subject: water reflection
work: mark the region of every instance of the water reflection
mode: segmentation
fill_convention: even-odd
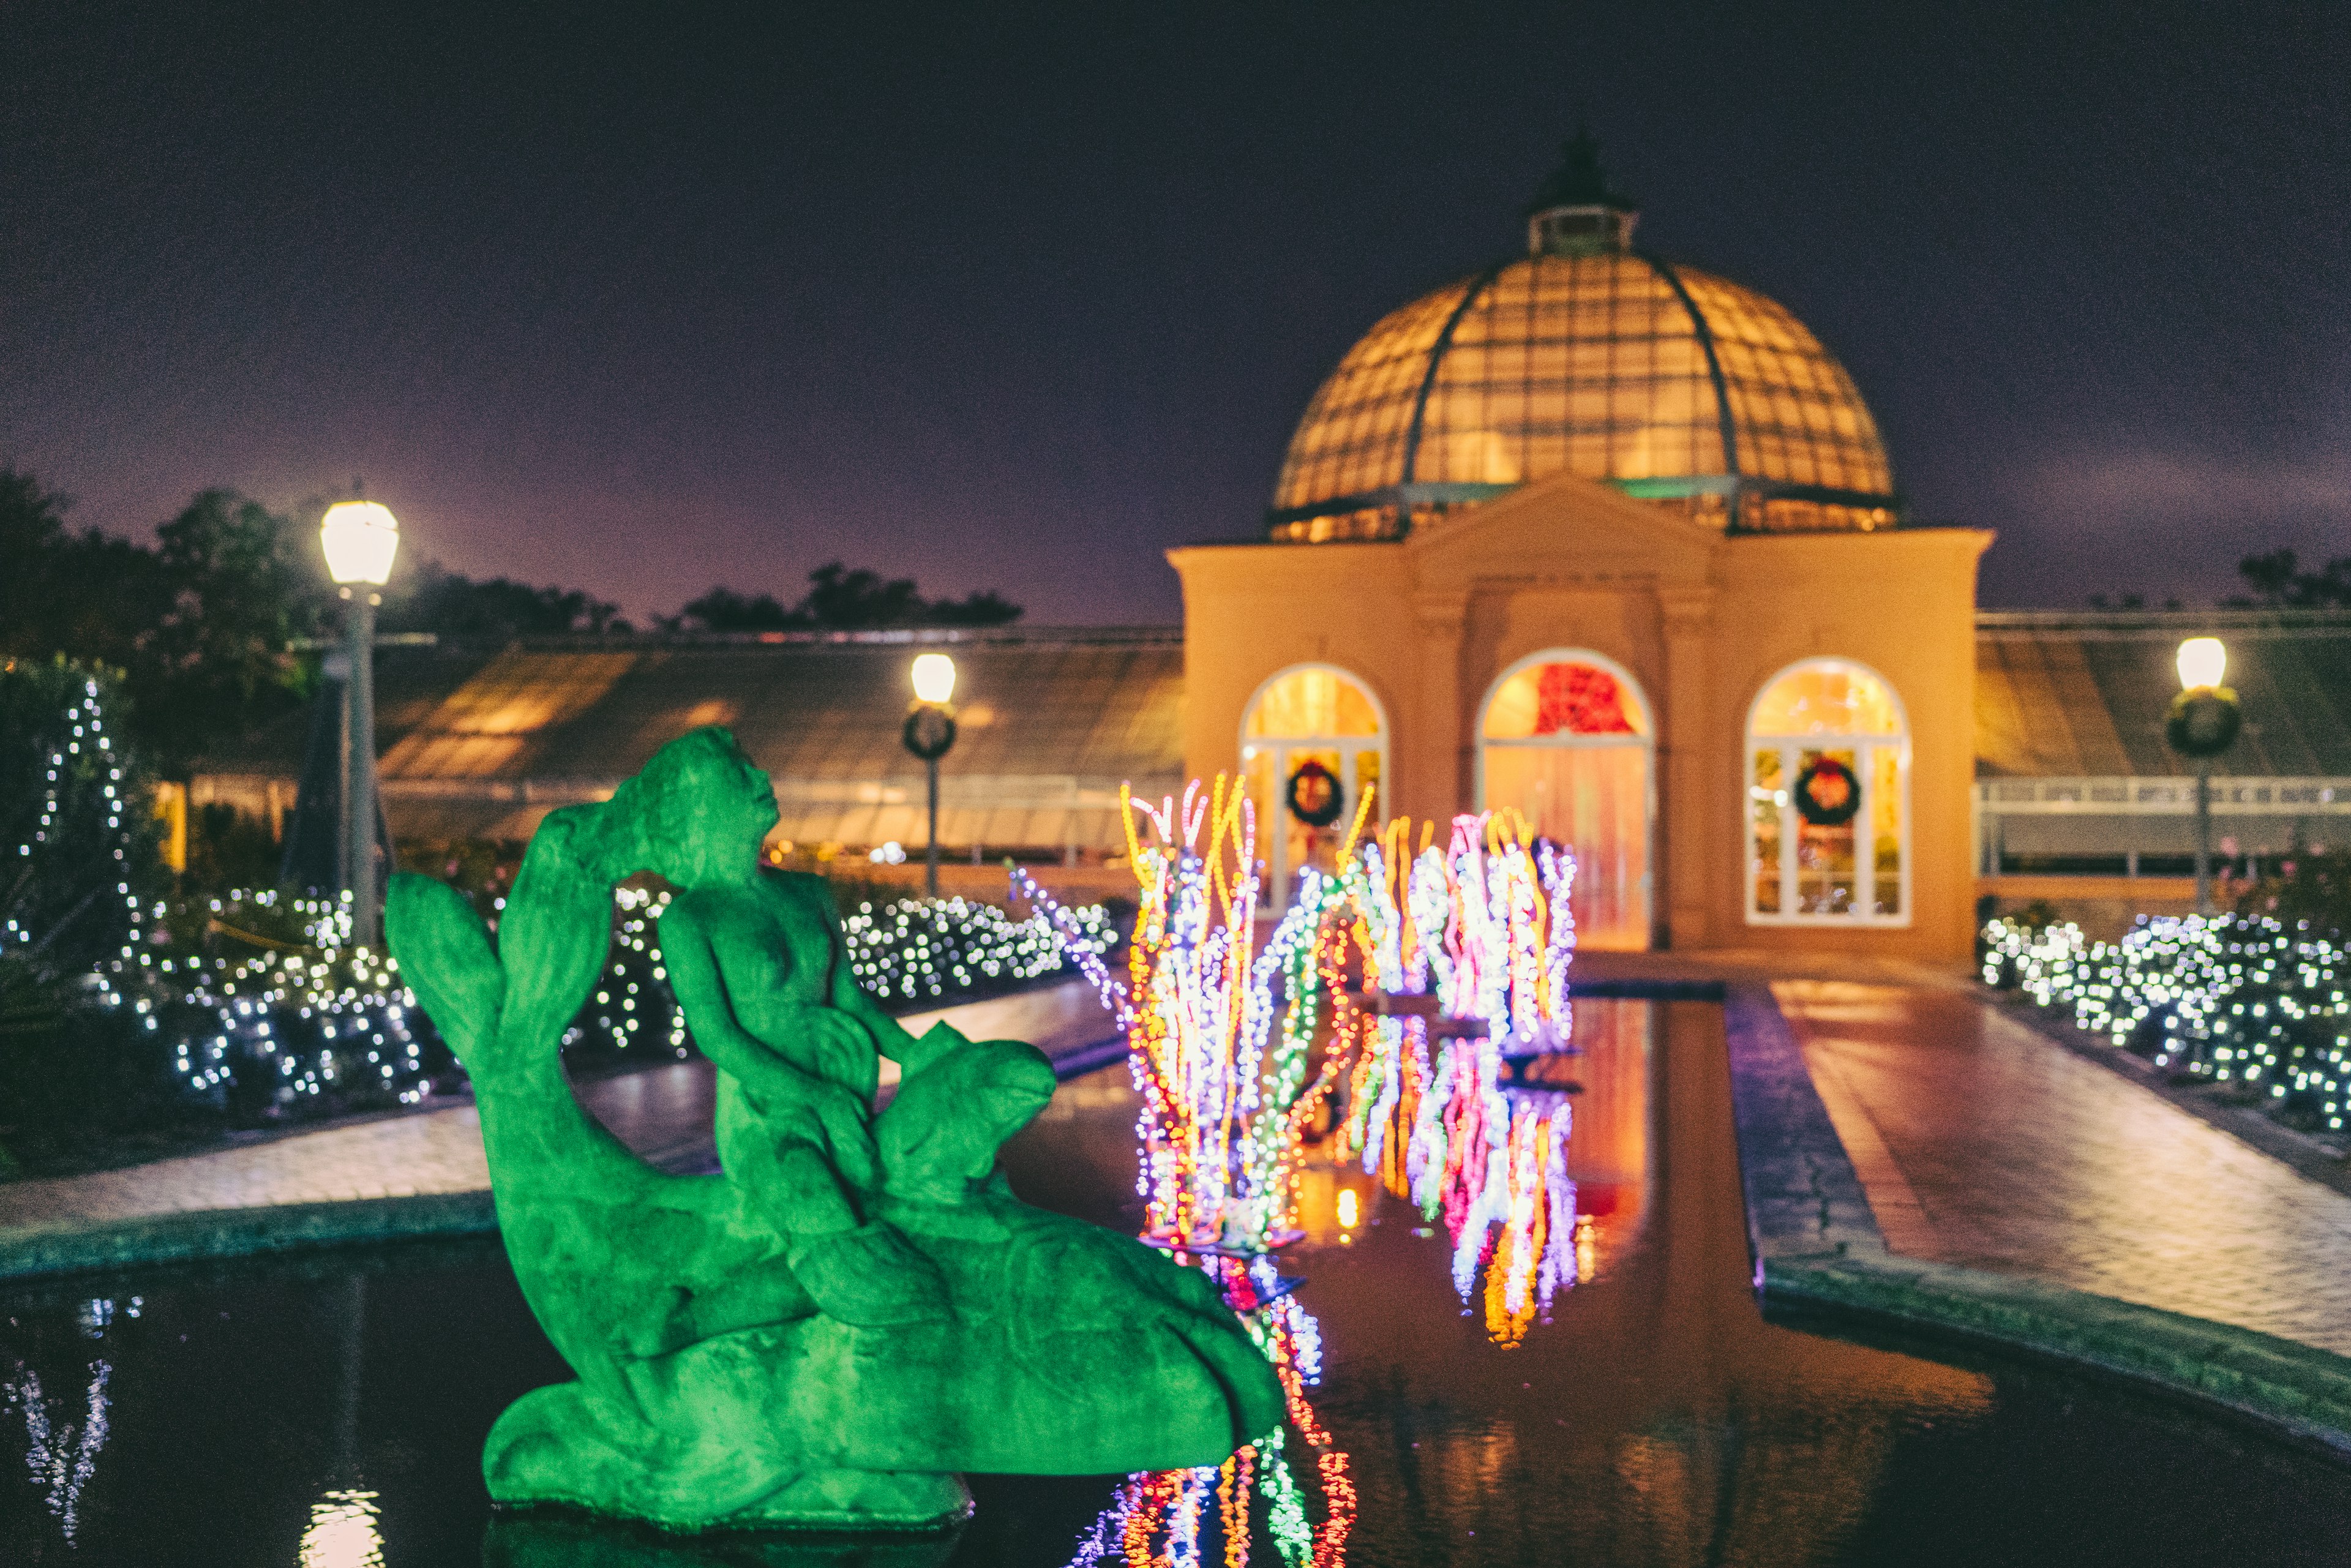
[[[1217,1561],[1237,1568],[1249,1562],[1254,1538],[1265,1536],[1287,1568],[1342,1568],[1359,1505],[1348,1454],[1339,1448],[1305,1395],[1322,1381],[1321,1327],[1290,1293],[1298,1281],[1280,1277],[1270,1257],[1247,1260],[1210,1258],[1202,1261],[1274,1365],[1285,1392],[1287,1422],[1218,1466],[1131,1475],[1081,1542],[1069,1568],[1119,1563],[1180,1568]],[[1316,1497],[1310,1514],[1309,1487]]]
[[[485,1536],[482,1552],[483,1568],[940,1568],[956,1550],[959,1534],[855,1536],[723,1532],[700,1538],[673,1536],[618,1522],[556,1513],[524,1513],[495,1517]]]
[[[1422,1019],[1380,1019],[1378,1033],[1368,1029],[1358,1078],[1369,1090],[1385,1076],[1386,1087],[1358,1096],[1356,1113],[1342,1124],[1326,1152],[1343,1160],[1360,1149],[1362,1168],[1430,1222],[1442,1221],[1451,1245],[1450,1275],[1460,1301],[1480,1306],[1489,1338],[1506,1348],[1518,1346],[1537,1322],[1547,1322],[1559,1293],[1591,1277],[1636,1234],[1646,1208],[1648,1166],[1649,1009],[1590,1004],[1563,1008],[1537,1040],[1458,1040],[1429,1045]],[[1354,1204],[1353,1188],[1341,1187],[1337,1202]],[[1317,1235],[1311,1214],[1302,1223],[1310,1239]]]
[[[377,1522],[377,1493],[370,1490],[331,1490],[311,1507],[310,1521],[299,1544],[298,1568],[382,1568],[382,1539]]]
[[[1450,1239],[1352,1161],[1317,1157],[1300,1185],[1304,1240],[1274,1260],[1319,1332],[1320,1383],[1301,1343],[1298,1384],[1322,1448],[1289,1426],[1273,1479],[1262,1454],[1196,1478],[1189,1550],[1208,1568],[1242,1535],[1251,1568],[1304,1568],[1319,1544],[1359,1568],[1413,1563],[1506,1568],[1536,1563],[2043,1563],[2119,1568],[2166,1563],[2335,1563],[2351,1526],[2351,1481],[2339,1468],[2113,1385],[1996,1362],[1952,1367],[1764,1322],[1752,1297],[1719,1011],[1705,1004],[1594,1000],[1577,1004],[1573,1138],[1580,1282],[1515,1352],[1499,1353],[1452,1288]],[[0,1315],[0,1563],[290,1568],[328,1488],[373,1489],[388,1568],[906,1568],[1061,1564],[1092,1537],[1102,1568],[1169,1555],[1174,1497],[1102,1479],[974,1477],[980,1511],[959,1536],[852,1542],[799,1536],[686,1541],[583,1519],[491,1518],[478,1469],[484,1435],[515,1396],[567,1374],[528,1309],[495,1240],[344,1251],[126,1277],[109,1319],[86,1286],[14,1282]],[[1122,1065],[1065,1090],[1007,1155],[1021,1195],[1133,1228],[1138,1093]],[[27,1444],[25,1371],[37,1371],[46,1436]],[[1345,1535],[1329,1526],[1325,1489],[1344,1481]],[[102,1355],[104,1435],[87,1429]],[[1136,1504],[1097,1532],[1096,1517],[1112,1500]],[[354,1270],[367,1272],[365,1315],[355,1314]],[[1357,1195],[1355,1224],[1340,1223],[1343,1191]],[[69,1500],[78,1533],[60,1539]]]
[[[4,1385],[6,1405],[21,1416],[26,1434],[26,1461],[33,1483],[44,1489],[44,1500],[68,1545],[74,1542],[78,1531],[80,1497],[95,1472],[97,1458],[109,1435],[109,1385],[113,1368],[101,1358],[91,1364],[87,1389],[80,1401],[80,1420],[70,1420],[59,1412],[72,1407],[69,1401],[61,1399],[54,1410],[36,1370],[19,1362]]]

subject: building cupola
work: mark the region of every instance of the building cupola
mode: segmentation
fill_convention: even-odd
[[[1599,160],[1600,142],[1582,125],[1562,146],[1561,165],[1545,180],[1527,209],[1529,248],[1531,256],[1586,256],[1626,253],[1639,214],[1634,200],[1611,187]]]

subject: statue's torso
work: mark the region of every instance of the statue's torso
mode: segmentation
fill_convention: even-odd
[[[876,1071],[872,1041],[862,1030],[820,1030],[810,1028],[806,1008],[834,1009],[834,990],[845,956],[839,947],[829,909],[817,901],[831,898],[820,883],[812,891],[787,875],[765,875],[754,886],[702,904],[701,914],[733,1013],[743,1029],[792,1064],[870,1099]]]

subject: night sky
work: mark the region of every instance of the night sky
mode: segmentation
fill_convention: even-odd
[[[1879,417],[1900,485],[1921,518],[1997,528],[1982,597],[1989,605],[2081,604],[2094,591],[2207,601],[2234,590],[2237,558],[2281,543],[2318,557],[2351,548],[2351,6],[2297,4],[1703,8],[1353,5],[559,8],[14,1],[0,9],[0,457],[79,497],[69,520],[139,534],[215,484],[287,507],[362,476],[419,549],[460,570],[581,586],[643,615],[718,582],[795,599],[810,567],[837,557],[916,577],[934,593],[998,588],[1041,622],[1171,622],[1180,610],[1166,546],[1256,532],[1290,432],[1322,376],[1386,309],[1523,246],[1520,209],[1581,113],[1644,208],[1643,243],[1779,298],[1840,355]]]

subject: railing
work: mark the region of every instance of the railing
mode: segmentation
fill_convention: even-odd
[[[1981,816],[2035,815],[2190,815],[2196,810],[2196,779],[2191,776],[2023,778],[1979,780],[1975,787],[1975,808]],[[2351,778],[2221,777],[2211,779],[2211,808],[2217,814],[2290,816],[2351,813]]]
[[[1975,861],[1979,875],[2002,874],[2011,864],[2002,821],[2008,818],[2175,819],[2194,816],[2198,783],[2193,776],[2006,778],[1978,780],[1972,802]],[[2211,811],[2221,819],[2296,819],[2351,815],[2351,778],[2220,776],[2210,780]],[[2126,876],[2138,877],[2144,852],[2177,858],[2179,845],[2126,842],[2107,844],[2103,853],[2121,858]]]

